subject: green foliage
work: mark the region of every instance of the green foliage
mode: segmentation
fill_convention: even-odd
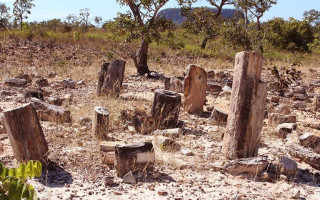
[[[20,30],[22,30],[23,26],[22,28],[23,19],[27,19],[29,14],[31,14],[31,8],[35,6],[32,2],[35,0],[16,0],[13,5],[14,5],[13,11],[14,17],[15,15],[15,20],[19,22],[20,26]]]
[[[275,18],[268,21],[266,25],[268,29],[267,39],[274,47],[286,50],[295,51],[309,51],[309,48],[308,44],[313,42],[314,37],[311,25],[305,21],[301,21],[291,18],[287,21],[281,18]]]
[[[78,31],[74,31],[73,34],[73,38],[75,41],[79,41],[81,38],[81,33]]]
[[[11,17],[9,13],[10,9],[10,8],[5,5],[5,4],[0,2],[0,28],[9,28],[9,21]]]
[[[26,183],[27,179],[41,176],[42,168],[42,164],[38,161],[30,161],[26,164],[22,162],[18,168],[6,169],[2,163],[0,163],[0,183],[1,181],[0,190],[0,199],[4,199],[17,200],[23,199],[32,200],[37,199],[37,196],[33,186]]]

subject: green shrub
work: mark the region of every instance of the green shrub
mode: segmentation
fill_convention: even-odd
[[[18,200],[23,199],[32,200],[37,199],[37,196],[33,186],[26,183],[27,179],[41,176],[42,168],[42,164],[38,161],[30,161],[26,164],[22,163],[18,168],[6,169],[2,163],[0,163],[0,200]]]

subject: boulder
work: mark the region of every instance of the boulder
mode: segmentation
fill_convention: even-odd
[[[307,148],[309,148],[316,152],[316,153],[320,154],[320,136],[317,136],[311,133],[306,133],[304,134],[299,137],[299,141],[301,145]]]
[[[295,177],[296,174],[298,170],[298,166],[296,162],[293,160],[285,156],[281,156],[280,158],[279,156],[278,167],[280,173],[285,175],[289,177]]]
[[[318,170],[320,170],[320,154],[318,154],[308,149],[297,144],[290,144],[286,146],[286,149],[291,156],[297,158],[313,167],[314,168]]]
[[[275,127],[279,125],[279,124],[288,123],[296,123],[296,116],[294,115],[285,115],[277,113],[271,113],[268,117],[268,125],[272,127]]]
[[[258,175],[258,176],[262,174],[262,173],[267,167],[269,163],[265,157],[253,157],[249,158],[245,158],[233,160],[224,165],[223,169],[224,171],[233,175],[245,174],[254,176]]]

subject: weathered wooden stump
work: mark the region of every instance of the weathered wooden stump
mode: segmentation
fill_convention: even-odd
[[[121,141],[111,142],[102,141],[101,143],[100,141],[100,156],[102,163],[106,164],[110,167],[112,167],[114,166],[115,158],[115,149],[116,145],[124,145],[125,143]]]
[[[27,104],[27,105],[10,110],[5,111],[2,118],[4,126],[9,137],[13,150],[14,155],[17,160],[21,162],[32,160],[37,160],[44,161],[48,152],[48,146],[44,135],[35,109],[31,104]]]
[[[154,149],[152,143],[148,142],[139,144],[121,145],[117,145],[115,149],[115,158],[116,156],[115,168],[117,171],[117,175],[122,178],[126,174],[131,171],[134,173],[139,172],[143,172],[151,170],[153,170],[153,168],[155,160],[155,156]]]
[[[99,107],[99,106],[94,108],[95,112],[93,122],[93,132],[95,136],[99,139],[103,140],[107,140],[109,138],[107,138],[109,123],[109,113],[107,109],[103,107]]]
[[[256,52],[241,52],[236,55],[234,76],[233,83],[230,108],[222,152],[227,159],[235,159],[240,158],[255,157],[258,152],[260,137],[260,133],[262,129],[266,103],[267,93],[267,85],[260,80],[263,62],[262,56]]]
[[[124,74],[126,62],[122,60],[116,60],[110,63],[104,63],[102,66],[101,71],[99,75],[98,85],[98,89],[97,91],[99,95],[104,95],[119,96],[121,89],[124,77]]]
[[[203,111],[203,107],[205,103],[206,99],[207,81],[207,74],[205,70],[201,67],[194,65],[190,65],[188,68],[187,76],[185,77],[184,86],[184,110],[191,114],[200,113]]]
[[[155,128],[176,128],[178,121],[179,114],[180,110],[181,101],[181,97],[182,96],[177,93],[165,90],[156,90],[155,93],[152,110],[152,117],[154,118],[155,122]]]
[[[70,111],[62,107],[53,105],[39,100],[40,99],[35,98],[31,98],[32,105],[37,111],[39,115],[40,120],[45,121],[55,122],[59,124],[70,123],[72,122],[72,119]]]

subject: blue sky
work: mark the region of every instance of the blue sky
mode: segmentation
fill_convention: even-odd
[[[118,12],[125,12],[128,8],[124,7],[120,7],[116,2],[116,0],[35,0],[34,2],[36,6],[32,9],[32,13],[27,21],[39,21],[46,20],[54,18],[60,18],[64,19],[67,15],[72,14],[78,14],[80,9],[89,8],[91,12],[91,17],[97,16],[101,16],[105,20],[111,19],[115,17]],[[265,15],[262,20],[270,19],[274,17],[282,17],[286,19],[289,17],[293,17],[297,19],[302,19],[304,11],[312,9],[320,10],[320,4],[319,0],[278,0],[278,4],[273,6]],[[210,6],[205,0],[198,0],[198,3],[194,6]],[[174,0],[170,0],[166,7],[178,7]],[[5,3],[12,8],[13,0],[0,0],[0,2]]]

